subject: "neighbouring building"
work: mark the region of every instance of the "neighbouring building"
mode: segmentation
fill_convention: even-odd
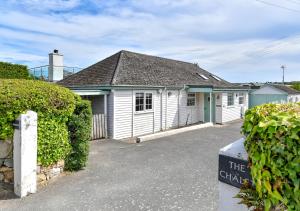
[[[69,88],[78,94],[91,100],[92,104],[93,114],[103,113],[107,127],[108,137],[115,139],[129,138],[193,124],[211,122],[221,124],[241,118],[248,107],[248,88],[240,87],[230,83],[213,74],[206,71],[201,68],[196,64],[153,56],[130,52],[123,50],[79,72],[69,76],[57,83]]]
[[[300,102],[300,91],[294,89],[288,86],[277,84],[266,84],[262,86],[251,91],[249,97],[249,107],[251,108],[258,105],[269,103],[285,103],[289,102],[291,103]]]

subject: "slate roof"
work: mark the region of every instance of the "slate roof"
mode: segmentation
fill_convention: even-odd
[[[115,54],[89,67],[58,82],[60,84],[67,87],[82,87],[93,86],[116,85],[130,85],[153,86],[176,86],[191,85],[212,86],[216,88],[241,88],[226,81],[218,77],[220,81],[214,78],[212,74],[201,68],[196,64],[153,56],[137,53],[122,50]],[[208,80],[206,80],[200,76],[201,74],[208,78]]]
[[[291,87],[283,85],[270,85],[280,90],[285,92],[290,95],[293,95],[300,94],[300,91],[296,90]]]

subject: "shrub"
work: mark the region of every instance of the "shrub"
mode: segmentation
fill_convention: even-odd
[[[13,64],[5,62],[0,62],[0,78],[13,79],[29,79],[30,77],[29,72],[27,68],[27,66],[17,64]]]
[[[300,83],[293,83],[292,86],[292,88],[296,89],[296,90],[300,91]]]
[[[245,121],[242,128],[242,132],[246,135],[245,148],[248,153],[252,179],[259,197],[264,203],[265,210],[269,210],[279,205],[283,205],[289,210],[300,210],[300,127],[300,104],[285,104],[281,105],[269,104],[255,107],[246,112]]]
[[[68,138],[68,130],[66,124],[74,112],[76,99],[76,95],[67,89],[54,84],[40,81],[10,79],[0,79],[0,139],[11,139],[13,135],[13,131],[12,122],[22,113],[28,110],[32,110],[38,113],[38,161],[45,166],[51,165],[61,159],[64,159],[70,151],[71,147]]]
[[[70,141],[72,148],[71,153],[67,156],[65,164],[66,169],[71,171],[75,170],[79,170],[86,166],[86,163],[88,158],[89,146],[89,142],[91,139],[92,115],[91,106],[89,101],[83,100],[81,98],[77,98],[76,107],[74,112],[68,123],[68,127],[70,136]]]

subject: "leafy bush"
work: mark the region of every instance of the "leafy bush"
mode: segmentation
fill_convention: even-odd
[[[72,171],[75,170],[79,170],[86,166],[86,163],[88,158],[89,146],[89,142],[91,139],[92,115],[91,107],[90,102],[82,99],[78,98],[76,103],[76,107],[74,112],[68,123],[68,127],[70,136],[70,142],[72,147],[72,151],[67,157],[65,161],[65,168]]]
[[[300,104],[284,104],[282,105],[268,104],[260,106],[254,107],[246,112],[245,121],[241,131],[246,135],[245,148],[248,153],[252,178],[259,197],[264,203],[265,211],[282,204],[289,210],[300,210],[300,122]]]
[[[296,89],[296,90],[300,91],[300,83],[293,83],[292,86],[292,88]]]
[[[17,64],[13,64],[4,62],[0,62],[0,78],[13,79],[29,79],[30,77],[27,67],[27,66]]]
[[[73,113],[75,109],[75,105],[77,97],[69,90],[60,86],[41,81],[9,79],[0,79],[0,139],[12,139],[13,133],[12,122],[22,113],[28,110],[32,110],[38,113],[38,160],[42,165],[47,166],[65,158],[70,151],[71,147],[68,138],[68,130],[66,124]]]

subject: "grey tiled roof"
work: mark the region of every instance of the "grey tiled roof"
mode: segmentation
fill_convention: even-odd
[[[296,94],[300,94],[300,91],[296,90],[291,87],[283,85],[271,85],[274,86],[276,88],[285,92],[288,94],[294,95]]]
[[[98,86],[105,85],[130,85],[153,86],[173,86],[194,85],[211,86],[219,88],[240,88],[218,77],[220,80],[215,79],[212,74],[202,69],[196,64],[169,59],[153,56],[125,51],[123,50],[79,72],[64,79],[58,83],[65,86],[70,87]],[[206,80],[200,76],[201,74],[208,78],[208,80]]]

